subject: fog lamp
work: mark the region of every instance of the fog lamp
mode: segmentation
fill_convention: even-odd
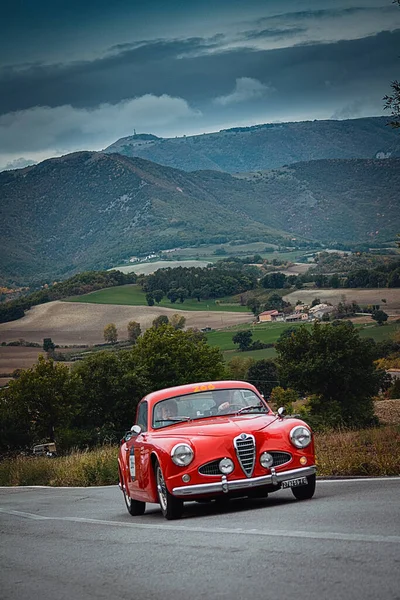
[[[263,468],[270,468],[273,464],[273,457],[267,452],[263,452],[260,457],[260,462]]]
[[[182,480],[184,483],[188,483],[189,482],[191,478],[190,479],[190,475],[186,474],[182,476]]]
[[[226,475],[231,473],[234,469],[234,464],[232,460],[228,458],[223,458],[219,463],[219,468],[220,472]]]

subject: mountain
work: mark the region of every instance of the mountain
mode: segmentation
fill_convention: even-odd
[[[324,242],[360,242],[392,239],[400,229],[400,159],[368,160],[327,160],[299,163],[278,169],[236,176],[216,171],[200,171],[189,173],[169,168],[138,158],[91,152],[78,152],[22,169],[0,173],[2,252],[0,256],[0,275],[19,281],[66,276],[85,269],[109,267],[134,254],[199,243],[216,243],[239,239],[281,243],[284,237],[293,235]]]
[[[132,157],[140,157],[163,165],[188,171],[209,169],[225,171],[230,173],[256,171],[275,168],[293,163],[319,159],[382,158],[400,156],[400,138],[398,132],[387,125],[388,121],[385,117],[335,120],[297,122],[259,125],[251,127],[241,127],[225,130],[215,133],[164,139],[148,134],[141,134],[122,138],[103,151],[107,153],[117,153]]]

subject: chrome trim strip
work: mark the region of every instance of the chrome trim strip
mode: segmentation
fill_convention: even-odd
[[[221,480],[216,482],[186,486],[181,486],[173,488],[172,495],[182,497],[225,492],[256,487],[264,485],[278,485],[278,483],[300,477],[309,476],[316,473],[316,465],[304,467],[267,475],[253,478],[248,478],[237,480],[227,480],[224,475]]]

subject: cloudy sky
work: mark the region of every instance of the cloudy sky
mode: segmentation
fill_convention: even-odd
[[[214,131],[232,126],[281,121],[354,118],[384,114],[382,96],[390,91],[390,81],[400,78],[400,7],[389,0],[205,0],[38,0],[14,0],[3,7],[0,24],[0,168],[23,166],[25,160],[37,161],[80,149],[102,149],[120,137],[132,134],[134,130],[168,137]]]

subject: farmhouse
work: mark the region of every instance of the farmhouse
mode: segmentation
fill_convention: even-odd
[[[311,318],[320,319],[324,314],[328,314],[334,311],[335,310],[333,306],[331,305],[321,303],[309,309],[309,315]]]
[[[259,314],[258,318],[260,323],[261,322],[268,322],[275,321],[279,314],[278,310],[268,310]]]

